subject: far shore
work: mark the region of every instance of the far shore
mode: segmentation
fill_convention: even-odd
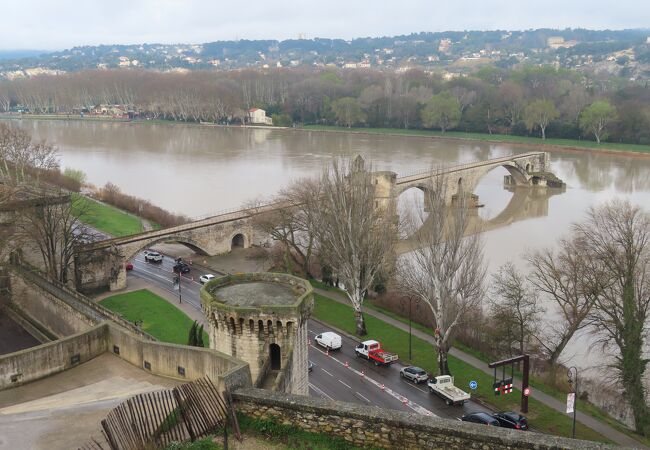
[[[202,122],[185,122],[154,119],[150,120],[142,119],[127,119],[96,116],[81,116],[69,114],[47,115],[17,114],[0,114],[0,119],[19,120],[51,120],[124,123],[135,124],[182,125],[244,129],[260,129],[290,131],[302,131],[332,133],[393,136],[426,139],[436,139],[456,141],[482,142],[492,144],[505,144],[520,148],[526,148],[547,151],[568,151],[586,153],[596,152],[606,154],[642,157],[650,157],[650,145],[614,143],[606,142],[599,144],[590,140],[548,139],[544,141],[539,138],[510,135],[503,135],[449,131],[445,133],[431,130],[380,128],[348,128],[336,126],[318,125],[307,125],[300,127],[287,127],[256,125],[226,125]]]

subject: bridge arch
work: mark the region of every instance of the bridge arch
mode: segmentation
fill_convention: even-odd
[[[210,254],[204,246],[193,239],[184,236],[174,235],[170,235],[168,236],[163,236],[159,238],[145,241],[137,242],[137,245],[129,248],[129,252],[124,255],[126,260],[130,260],[143,250],[162,242],[168,242],[170,241],[177,242],[189,248],[195,252],[202,255],[208,255]]]
[[[250,239],[246,232],[237,231],[231,236],[230,243],[231,241],[230,250],[236,248],[250,248]]]

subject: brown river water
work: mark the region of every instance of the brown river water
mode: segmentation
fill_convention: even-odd
[[[375,170],[391,170],[400,175],[427,170],[434,166],[482,160],[531,150],[507,145],[424,138],[302,131],[153,124],[65,121],[18,121],[19,125],[39,139],[44,139],[58,146],[63,166],[84,170],[90,183],[101,186],[110,181],[127,193],[147,199],[171,211],[198,217],[238,207],[251,200],[267,198],[292,181],[302,177],[317,176],[332,157],[361,155],[372,163]],[[650,158],[585,152],[553,151],[551,155],[551,170],[567,183],[567,191],[516,197],[502,186],[506,169],[498,168],[486,175],[475,192],[484,206],[479,213],[486,219],[495,219],[485,234],[485,248],[491,272],[510,259],[525,267],[520,257],[525,250],[551,245],[568,232],[572,223],[583,218],[588,207],[615,197],[628,198],[634,203],[650,208]],[[573,340],[563,359],[585,367],[599,367],[602,363],[600,352],[588,350],[593,337],[584,334]],[[419,201],[417,189],[406,191],[400,199],[400,207],[403,211]]]

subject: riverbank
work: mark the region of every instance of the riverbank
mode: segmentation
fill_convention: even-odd
[[[594,151],[604,153],[622,154],[650,156],[650,146],[635,144],[613,143],[605,142],[598,145],[595,141],[563,139],[549,139],[543,140],[539,138],[522,136],[448,131],[444,133],[437,131],[427,130],[381,128],[351,128],[323,125],[305,125],[301,130],[373,135],[402,136],[439,139],[457,141],[470,141],[509,145],[548,151],[566,150],[581,151]]]
[[[281,127],[258,125],[225,125],[210,123],[184,122],[155,119],[150,120],[138,119],[125,119],[93,116],[89,117],[82,117],[74,115],[33,115],[0,115],[0,119],[27,120],[47,120],[105,122],[158,125],[185,125],[201,127],[218,127],[223,128],[280,130],[301,132],[308,131],[350,134],[395,136],[403,137],[437,139],[455,141],[478,142],[497,144],[506,144],[516,147],[548,151],[565,151],[592,152],[631,156],[650,156],[650,145],[603,142],[599,144],[591,140],[550,139],[542,140],[541,138],[524,136],[448,131],[444,133],[432,130],[381,128],[350,128],[327,125],[305,125],[301,127]]]

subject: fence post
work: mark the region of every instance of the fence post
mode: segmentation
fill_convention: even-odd
[[[192,442],[196,440],[196,437],[190,421],[186,411],[184,403],[177,388],[174,388],[172,392],[177,403],[180,412],[187,429],[189,435]]]

